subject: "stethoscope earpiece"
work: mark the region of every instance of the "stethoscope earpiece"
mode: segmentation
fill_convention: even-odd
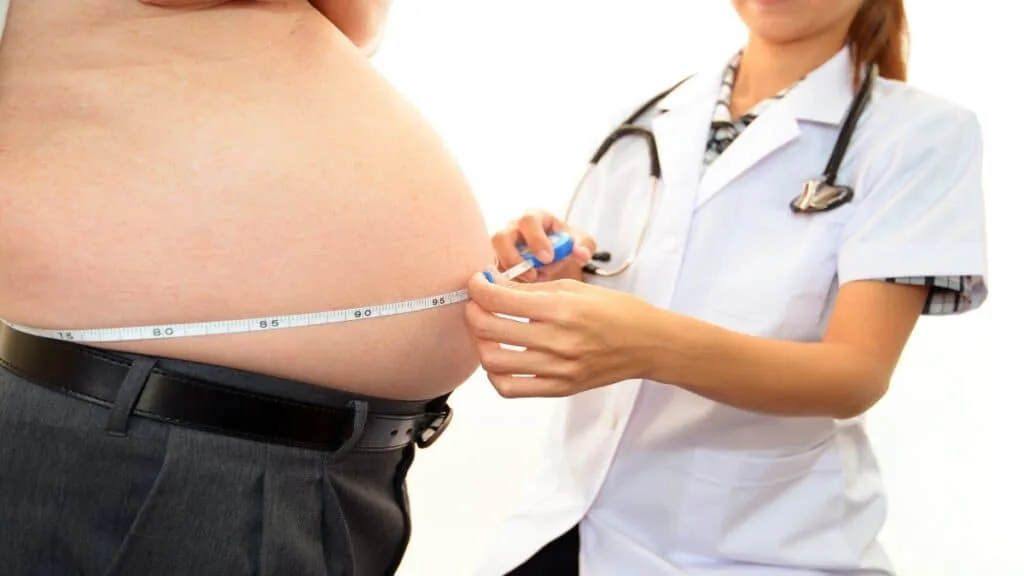
[[[591,261],[581,267],[584,274],[595,275],[600,275],[600,270],[595,262],[607,263],[611,261],[612,257],[609,251],[597,251],[591,257]]]

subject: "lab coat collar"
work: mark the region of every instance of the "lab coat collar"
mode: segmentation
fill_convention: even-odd
[[[853,65],[848,47],[844,47],[820,67],[808,74],[806,78],[792,89],[782,101],[797,120],[813,122],[835,126],[839,126],[854,96],[852,83],[853,75]]]
[[[845,45],[839,52],[808,75],[788,92],[784,99],[771,105],[783,104],[795,119],[839,126],[853,97],[852,81],[853,67],[849,48]],[[710,90],[718,90],[725,70],[734,56],[734,51],[730,56],[700,70],[659,102],[658,107],[662,112],[668,112],[693,103],[696,98]]]
[[[661,113],[653,118],[651,126],[657,145],[666,195],[663,202],[670,198],[674,203],[675,209],[664,212],[680,215],[692,213],[696,207],[708,134],[719,89],[723,66],[698,72],[663,98],[657,106]],[[683,226],[681,222],[674,222],[673,227]]]
[[[663,113],[653,121],[655,136],[664,153],[663,163],[667,185],[672,189],[695,187],[694,209],[699,208],[740,176],[774,152],[801,136],[800,121],[820,123],[832,126],[840,125],[853,96],[851,83],[852,71],[849,50],[845,47],[828,61],[810,73],[783,98],[769,106],[721,155],[704,170],[703,157],[713,111],[727,60],[699,72],[665,97],[659,105]]]
[[[666,95],[657,105],[661,112],[666,113],[686,108],[694,104],[695,100],[710,93],[717,95],[724,71],[734,55],[730,55],[727,59],[715,62],[698,70],[679,86]]]

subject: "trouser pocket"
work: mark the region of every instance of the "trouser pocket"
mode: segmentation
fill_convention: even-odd
[[[324,544],[339,549],[329,553],[328,557],[337,556],[342,546],[352,560],[351,572],[345,576],[389,576],[394,574],[405,553],[410,537],[410,513],[405,481],[408,470],[412,463],[415,447],[411,445],[402,449],[376,452],[348,452],[331,456],[326,464],[326,474],[335,498],[338,523],[343,529],[332,531],[344,537]]]
[[[321,505],[314,465],[317,455],[184,428],[172,428],[169,434],[164,465],[124,538],[105,576],[186,576],[212,574],[230,576],[255,574],[269,566],[288,565],[288,573],[296,576],[321,575],[323,560],[319,552],[320,527],[313,522]],[[281,573],[276,567],[267,573]]]
[[[395,497],[401,508],[404,525],[402,537],[395,558],[392,563],[391,573],[396,572],[407,550],[411,535],[412,526],[410,505],[407,486],[407,474],[414,460],[416,447],[412,443],[404,449],[403,457],[396,470],[394,482]]]
[[[151,422],[139,423],[127,437],[115,437],[106,432],[108,410],[17,379],[7,372],[0,374],[0,542],[0,574],[76,574],[84,576],[99,576],[105,573],[160,480],[165,464],[167,427]]]

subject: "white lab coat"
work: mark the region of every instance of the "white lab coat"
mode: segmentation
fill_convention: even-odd
[[[879,79],[847,153],[838,181],[856,189],[854,202],[827,213],[794,216],[788,206],[805,180],[818,177],[826,164],[853,93],[849,55],[844,49],[770,107],[704,173],[701,160],[725,62],[698,74],[666,97],[651,122],[664,172],[648,234],[633,267],[624,276],[594,282],[633,293],[656,305],[751,335],[811,342],[822,338],[838,286],[851,280],[923,275],[986,275],[980,127],[973,112],[900,83]],[[500,530],[477,575],[502,576],[579,521],[581,537],[581,576],[744,576],[832,574],[891,575],[894,569],[876,539],[886,517],[886,496],[862,419],[782,418],[741,411],[658,382],[630,380],[564,399],[545,449],[541,471]],[[593,233],[602,249],[628,254],[647,198],[644,147],[632,146],[602,163],[602,188],[581,196],[571,223]],[[986,298],[986,285],[973,285],[973,307]]]

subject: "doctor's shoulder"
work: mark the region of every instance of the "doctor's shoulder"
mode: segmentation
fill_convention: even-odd
[[[861,124],[857,126],[859,142],[852,144],[859,149],[855,180],[860,191],[869,196],[888,188],[886,195],[896,194],[891,188],[914,188],[910,192],[922,202],[939,201],[942,196],[981,196],[982,128],[976,113],[968,108],[937,95],[904,83],[879,78]]]
[[[896,277],[933,278],[968,278],[979,287],[987,272],[985,210],[982,177],[983,146],[981,126],[975,111],[902,82],[879,79],[861,124],[856,164],[851,169],[855,198],[843,221],[838,260],[840,277],[846,280]],[[978,288],[971,306],[952,308],[965,311],[980,305],[988,291]]]
[[[866,115],[870,124],[869,132],[871,141],[865,143],[874,154],[884,156],[891,153],[916,151],[920,153],[930,153],[940,156],[962,157],[966,153],[981,153],[982,129],[976,113],[969,108],[903,82],[879,78],[869,106],[870,114]]]

